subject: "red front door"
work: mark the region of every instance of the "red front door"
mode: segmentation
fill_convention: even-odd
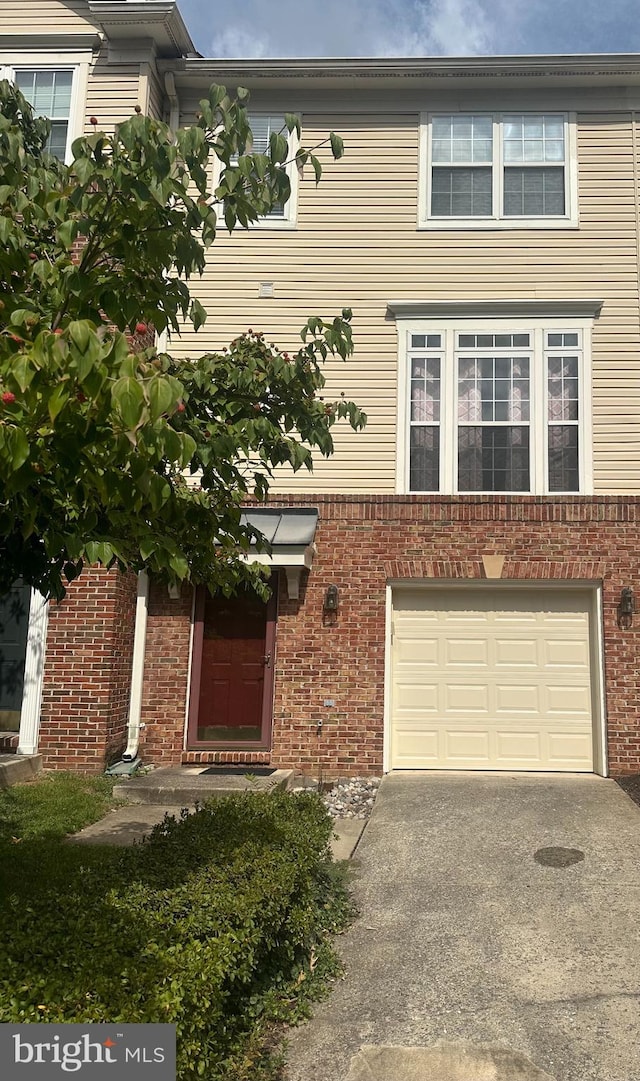
[[[273,652],[275,633],[275,592],[267,604],[249,590],[230,598],[210,595],[205,589],[200,589],[196,598],[189,732],[189,746],[269,747],[272,713],[273,669]]]

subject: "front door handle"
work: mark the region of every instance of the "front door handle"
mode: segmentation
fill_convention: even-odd
[[[271,651],[264,656],[264,663],[265,667],[270,667],[271,665]]]

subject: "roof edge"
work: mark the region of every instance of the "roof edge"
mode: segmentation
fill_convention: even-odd
[[[168,36],[180,57],[192,55],[199,57],[198,53],[175,0],[124,0],[88,0],[89,12],[99,20],[105,30],[134,26],[139,27],[142,19],[149,27],[149,36],[153,36],[153,26],[161,26]]]
[[[282,76],[358,77],[369,76],[423,77],[536,76],[561,76],[582,75],[619,76],[640,74],[640,53],[609,54],[557,54],[474,57],[325,58],[294,58],[253,59],[196,57],[182,57],[175,70],[206,74],[208,68],[221,72],[226,71],[267,77]],[[95,5],[102,0],[90,0]]]

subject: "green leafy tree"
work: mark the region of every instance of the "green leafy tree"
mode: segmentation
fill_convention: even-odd
[[[212,87],[196,123],[173,134],[166,125],[136,113],[111,137],[98,130],[73,144],[73,162],[68,166],[44,152],[49,123],[35,116],[21,94],[7,82],[0,82],[0,593],[19,577],[58,599],[87,563],[135,571],[144,569],[174,582],[186,579],[229,591],[260,576],[239,557],[257,537],[241,523],[241,505],[251,498],[265,500],[273,467],[312,468],[312,452],[331,455],[333,423],[343,418],[356,430],[366,419],[353,402],[322,400],[322,363],[330,353],[345,359],[353,352],[348,310],[328,322],[316,316],[305,325],[299,350],[291,356],[252,331],[242,334],[223,351],[180,362],[151,345],[156,330],[178,332],[187,320],[198,330],[207,315],[189,290],[189,278],[204,271],[206,253],[222,218],[227,229],[247,225],[290,197],[285,133],[272,134],[268,154],[252,154],[245,90],[232,97],[222,87]],[[296,160],[320,175],[320,164],[313,151],[299,148]],[[332,133],[328,139],[335,158],[342,156],[342,142]],[[212,160],[218,158],[220,180],[211,191]],[[286,116],[288,131],[298,128],[297,117]]]

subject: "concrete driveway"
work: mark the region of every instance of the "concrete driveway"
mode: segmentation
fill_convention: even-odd
[[[348,972],[309,1023],[292,1033],[289,1051],[288,1081],[531,1081],[550,1077],[557,1081],[638,1081],[640,1077],[640,809],[611,781],[589,776],[428,773],[390,775],[383,781],[373,815],[354,857],[354,887],[362,915],[340,943]]]

